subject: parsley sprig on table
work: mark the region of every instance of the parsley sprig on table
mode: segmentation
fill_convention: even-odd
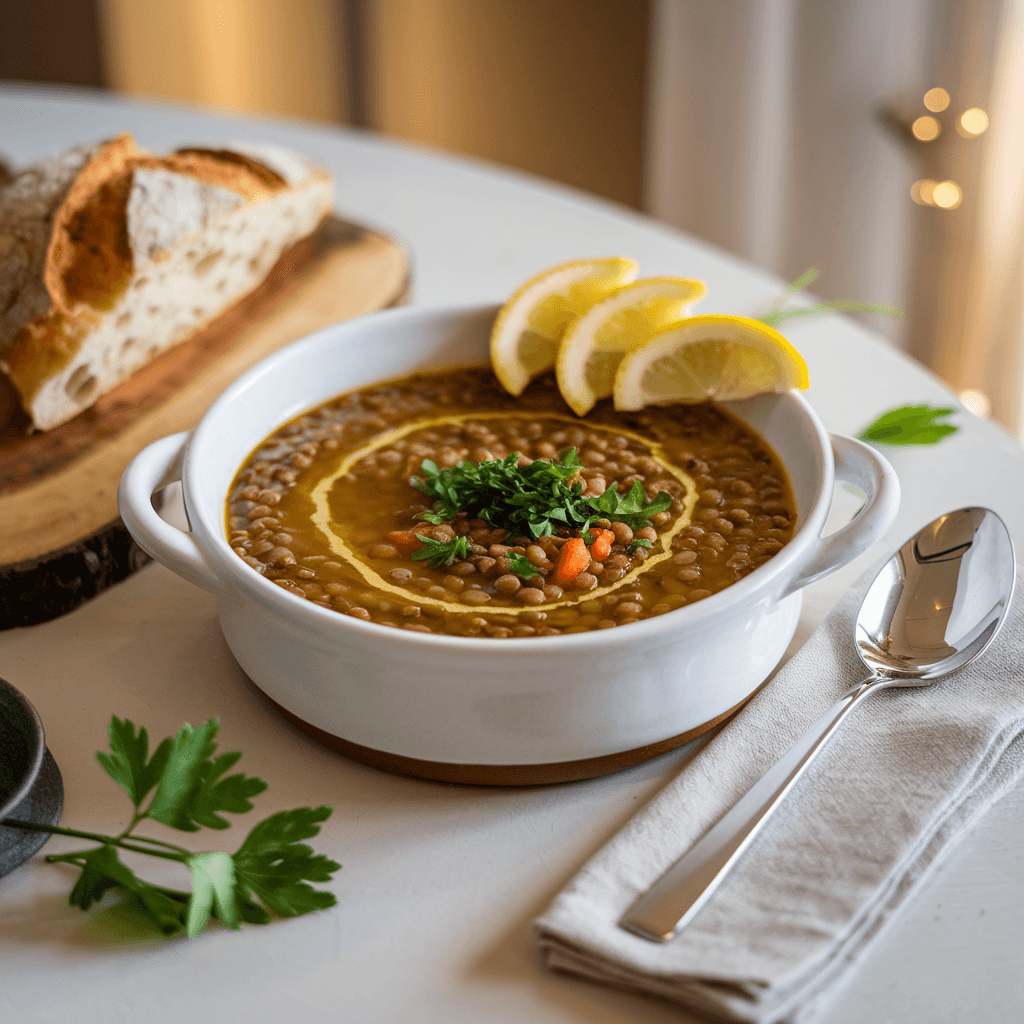
[[[953,424],[938,421],[942,418],[954,414],[956,410],[951,407],[940,408],[924,404],[900,406],[883,413],[858,435],[860,439],[871,442],[898,446],[931,445],[957,432],[959,428]]]
[[[518,453],[512,453],[503,459],[475,463],[461,462],[454,467],[441,469],[431,460],[422,461],[423,476],[410,478],[412,485],[434,500],[432,509],[419,514],[421,519],[437,524],[451,520],[460,512],[485,521],[493,527],[535,539],[555,533],[560,526],[586,533],[591,524],[601,518],[623,522],[635,530],[647,524],[652,516],[671,507],[672,497],[666,492],[661,492],[649,502],[640,481],[636,481],[628,492],[620,494],[614,482],[598,497],[584,497],[578,474],[582,466],[575,448],[567,448],[554,460],[539,459],[520,468]]]
[[[98,752],[96,757],[109,775],[125,789],[135,809],[128,827],[116,837],[4,818],[3,825],[91,840],[102,844],[87,850],[47,856],[47,862],[72,864],[81,871],[68,901],[86,911],[109,890],[117,890],[159,930],[168,936],[183,931],[191,937],[201,933],[211,916],[236,929],[242,923],[267,924],[272,913],[285,918],[332,906],[337,902],[331,892],[314,889],[308,882],[327,882],[340,865],[300,842],[318,835],[319,825],[331,815],[332,807],[300,808],[276,813],[255,826],[234,854],[219,852],[193,853],[178,845],[135,833],[135,828],[148,819],[181,831],[194,832],[201,828],[226,829],[231,825],[219,812],[244,813],[254,808],[250,799],[267,789],[266,781],[240,773],[225,775],[241,758],[241,751],[215,755],[218,723],[214,718],[195,728],[186,723],[176,735],[160,742],[150,757],[148,730],[113,716],[109,725],[110,753]],[[119,859],[119,849],[180,862],[190,870],[192,893],[146,883]]]

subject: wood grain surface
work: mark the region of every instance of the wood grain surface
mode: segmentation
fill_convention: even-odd
[[[328,218],[314,236],[284,253],[262,286],[187,341],[167,351],[70,422],[45,433],[29,433],[27,419],[19,410],[0,430],[0,629],[40,622],[64,614],[149,560],[134,544],[117,515],[117,483],[126,465],[143,447],[165,435],[193,427],[220,392],[239,375],[276,350],[322,327],[403,302],[408,292],[410,269],[407,255],[395,239],[336,218]]]

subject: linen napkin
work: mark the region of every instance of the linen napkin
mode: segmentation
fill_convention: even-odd
[[[685,765],[671,783],[584,866],[534,926],[543,958],[549,967],[615,986],[663,997],[714,1020],[751,1022],[804,1021],[814,1016],[832,986],[841,981],[939,858],[1024,772],[1024,601],[1019,589],[1002,632],[979,660],[927,688],[891,690],[870,697],[850,715],[697,916],[673,940],[659,945],[626,932],[617,923],[638,897],[751,787],[831,704],[867,675],[854,647],[854,620],[875,570],[864,575],[774,679]]]

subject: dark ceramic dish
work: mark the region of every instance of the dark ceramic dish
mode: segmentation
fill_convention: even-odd
[[[63,787],[59,769],[45,746],[43,727],[36,710],[20,692],[4,680],[0,678],[0,820],[8,818],[40,824],[55,824],[59,819],[63,802]],[[48,834],[0,826],[0,876],[5,875],[34,854],[49,838]]]

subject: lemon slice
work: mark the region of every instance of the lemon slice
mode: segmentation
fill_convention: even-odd
[[[689,318],[661,330],[642,347],[627,354],[619,365],[614,385],[614,404],[617,409],[630,411],[657,404],[743,399],[757,394],[807,388],[809,384],[806,364],[794,347],[777,331],[758,320],[726,315],[704,315]]]
[[[566,329],[574,320],[612,290],[634,279],[638,271],[638,264],[630,258],[614,257],[578,260],[562,264],[538,274],[521,286],[499,312],[493,327],[490,342],[491,365],[498,380],[509,393],[519,396],[531,379],[554,365],[559,344]]]
[[[664,277],[639,280],[620,287],[586,311],[568,327],[557,352],[556,369],[559,389],[563,397],[577,415],[584,416],[598,400],[612,395],[616,370],[624,354],[642,346],[659,330],[690,315],[690,306],[707,294],[703,282],[682,278]]]

